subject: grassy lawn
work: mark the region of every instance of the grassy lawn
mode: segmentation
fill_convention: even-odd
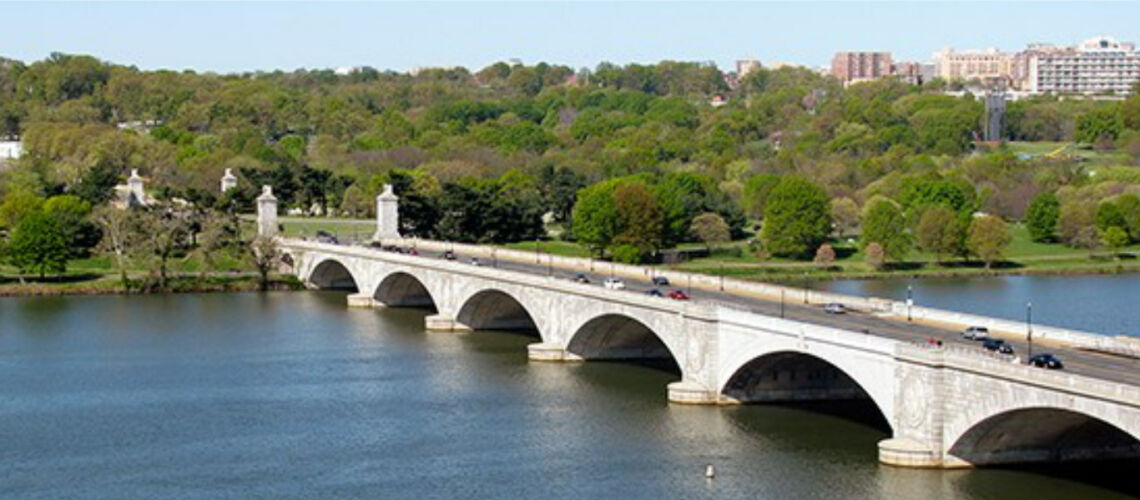
[[[319,231],[325,231],[339,238],[365,239],[370,237],[376,231],[376,221],[372,219],[354,219],[307,217],[279,217],[279,223],[283,226],[283,235],[293,237],[313,237]]]
[[[535,251],[537,245],[539,252],[552,254],[562,256],[587,258],[591,256],[588,249],[576,243],[556,240],[532,242],[518,242],[501,245],[502,248],[527,251]]]

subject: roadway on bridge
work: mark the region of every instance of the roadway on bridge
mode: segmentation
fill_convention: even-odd
[[[694,300],[710,300],[764,315],[775,316],[836,328],[858,331],[903,341],[920,342],[941,341],[945,344],[985,352],[979,341],[964,340],[961,336],[961,332],[917,323],[911,323],[867,313],[850,311],[845,314],[830,314],[824,311],[822,305],[804,305],[801,297],[786,296],[784,302],[687,287],[685,283],[672,283],[666,287],[655,287],[649,279],[633,279],[622,277],[626,293],[644,293],[655,288],[666,294],[671,290],[683,290]],[[1061,359],[1065,366],[1064,371],[1096,378],[1140,386],[1140,360],[1114,355],[1035,343],[1033,353],[1052,353]],[[560,279],[573,280],[580,271],[563,269],[549,264],[498,259],[492,262],[483,259],[478,264],[535,275],[551,275]],[[1023,363],[1028,357],[1028,344],[1025,340],[1002,337],[1013,346],[1016,355]],[[596,271],[583,273],[593,286],[600,286],[608,276],[602,263]],[[419,256],[423,258],[441,259],[441,252],[420,251]],[[471,264],[472,257],[456,253],[457,260]],[[664,297],[659,300],[672,300]]]

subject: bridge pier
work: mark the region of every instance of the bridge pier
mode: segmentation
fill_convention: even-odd
[[[528,360],[532,361],[549,362],[583,362],[584,358],[570,352],[561,345],[542,342],[527,345],[528,355]]]
[[[365,293],[359,293],[355,294],[347,295],[347,306],[351,308],[381,308],[386,307],[384,304],[376,300],[372,295]]]
[[[941,453],[916,440],[907,438],[891,438],[883,440],[878,443],[878,450],[879,462],[886,465],[911,468],[956,468],[967,467],[970,465],[960,461],[950,462],[942,460]]]
[[[425,328],[427,331],[440,332],[470,332],[474,330],[469,326],[459,322],[453,317],[442,314],[436,314],[425,317]]]
[[[671,383],[667,386],[667,398],[670,403],[693,405],[714,405],[722,403],[718,391],[709,389],[701,384],[691,381],[684,380]]]

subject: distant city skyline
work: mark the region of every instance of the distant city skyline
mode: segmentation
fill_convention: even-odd
[[[837,51],[889,51],[897,61],[928,60],[940,48],[1018,50],[1035,41],[1069,45],[1094,36],[1107,35],[1123,41],[1140,41],[1140,2],[747,2],[624,2],[465,2],[161,2],[1,3],[0,12],[8,21],[0,32],[0,56],[34,62],[54,52],[90,54],[115,63],[157,69],[233,72],[330,68],[364,66],[402,71],[416,67],[461,66],[476,70],[494,62],[516,58],[529,65],[540,61],[592,68],[604,60],[618,64],[656,62],[661,60],[710,61],[728,72],[737,59],[757,58],[766,66],[781,61],[823,68]]]

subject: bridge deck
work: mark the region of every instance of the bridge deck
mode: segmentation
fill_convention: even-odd
[[[656,287],[647,279],[634,279],[622,277],[626,292],[640,294],[654,288],[660,288],[664,292],[673,289],[683,289],[696,301],[711,301],[764,315],[779,316],[782,311],[785,318],[813,324],[855,331],[906,342],[923,342],[935,339],[952,346],[982,350],[981,343],[962,339],[959,331],[925,324],[904,322],[892,317],[852,311],[841,315],[827,314],[820,305],[805,305],[800,298],[789,294],[782,306],[779,301],[695,288],[687,289],[684,283],[673,283],[668,287]],[[1054,345],[1044,345],[1035,341],[1033,353],[1049,352],[1057,355],[1065,364],[1066,372],[1110,381],[1140,386],[1140,359],[1126,357]],[[555,265],[499,259],[491,263],[484,258],[482,265],[539,276],[553,275],[558,278],[571,279],[582,271],[562,269]],[[1023,339],[1004,337],[1014,348],[1016,354],[1024,360],[1028,351],[1028,343]],[[604,265],[600,265],[597,271],[583,273],[599,288],[607,275]],[[420,249],[419,258],[437,260],[442,258],[441,252]],[[456,252],[459,261],[468,262],[471,256]]]

